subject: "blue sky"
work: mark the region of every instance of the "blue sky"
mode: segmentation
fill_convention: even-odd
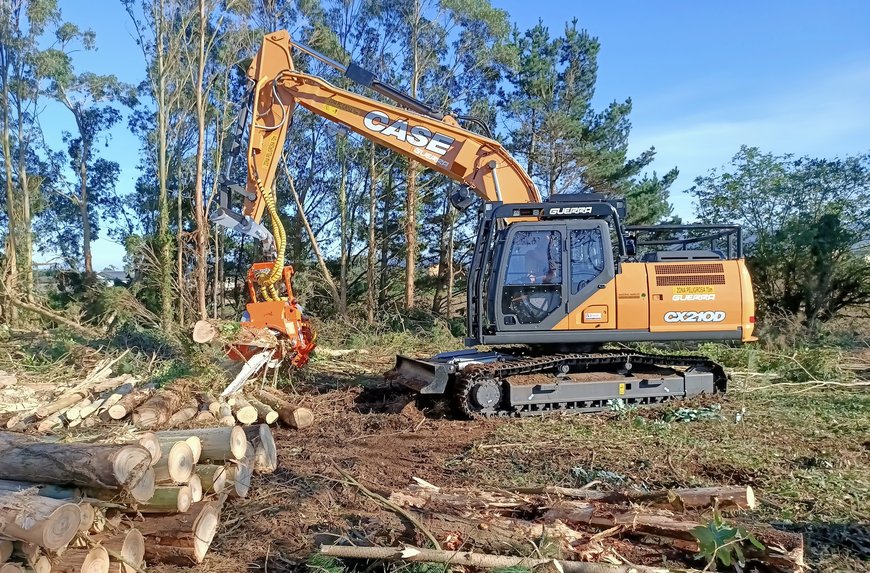
[[[691,186],[693,178],[726,163],[742,144],[756,145],[767,151],[829,157],[870,151],[870,2],[785,0],[713,2],[620,0],[616,1],[492,0],[494,5],[507,11],[522,30],[542,19],[555,36],[572,17],[601,41],[596,107],[603,108],[609,101],[633,98],[631,153],[635,154],[652,145],[659,152],[653,168],[662,174],[675,165],[681,169],[672,198],[677,213],[686,220],[692,220],[692,202],[681,192]],[[132,26],[119,1],[102,0],[98,11],[81,0],[61,1],[65,18],[96,31],[98,51],[76,53],[76,69],[118,75],[121,80],[136,84],[144,78],[144,61],[133,39]],[[124,124],[114,129],[104,156],[121,164],[120,193],[130,190],[136,181],[139,143]],[[73,129],[70,112],[51,104],[42,119],[48,140],[60,149],[61,131]],[[102,239],[94,247],[95,268],[120,264],[124,248]]]

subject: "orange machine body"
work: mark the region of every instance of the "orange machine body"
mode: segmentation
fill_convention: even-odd
[[[624,262],[615,278],[569,313],[553,330],[595,330],[648,331],[652,333],[731,332],[740,331],[742,342],[755,341],[754,295],[744,259],[702,262],[668,262],[664,263]]]

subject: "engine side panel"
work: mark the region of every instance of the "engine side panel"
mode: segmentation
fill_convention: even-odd
[[[743,308],[740,263],[737,259],[712,261],[660,262],[646,263],[649,298],[650,332],[733,331],[739,329],[743,323]]]

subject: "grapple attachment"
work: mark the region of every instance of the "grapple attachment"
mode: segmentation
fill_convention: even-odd
[[[282,281],[287,295],[275,300],[268,300],[258,288],[257,277],[259,273],[270,270],[273,264],[269,262],[262,262],[253,264],[248,272],[247,281],[248,292],[251,302],[246,305],[246,319],[240,323],[249,331],[267,331],[273,334],[277,344],[269,337],[269,341],[260,341],[253,339],[242,344],[234,344],[229,350],[230,357],[238,360],[247,361],[266,348],[274,347],[273,360],[288,360],[292,366],[299,368],[305,365],[316,345],[316,335],[306,314],[293,295],[292,285],[293,267],[288,265],[283,268]]]

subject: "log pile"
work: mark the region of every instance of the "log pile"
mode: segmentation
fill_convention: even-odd
[[[420,536],[418,542],[436,545],[435,550],[416,547],[366,547],[322,546],[324,555],[345,558],[416,561],[469,565],[479,568],[519,566],[537,570],[541,568],[570,573],[636,571],[667,571],[667,564],[682,563],[679,569],[712,570],[698,530],[716,528],[742,532],[730,542],[738,545],[747,562],[755,563],[761,570],[783,573],[804,572],[803,536],[748,521],[743,512],[756,508],[756,500],[751,487],[700,488],[645,492],[612,492],[550,487],[509,490],[445,489],[421,481],[407,489],[391,493],[387,502],[415,525]],[[543,540],[556,545],[560,559],[529,559],[529,555],[539,554],[537,543]]]
[[[39,573],[71,573],[142,572],[146,562],[191,565],[202,562],[218,528],[222,506],[228,498],[248,496],[252,472],[274,472],[277,464],[275,443],[269,425],[246,426],[227,426],[139,433],[132,441],[117,443],[111,438],[98,443],[63,443],[12,432],[0,431],[0,562],[3,571],[35,571]]]
[[[51,434],[74,428],[91,430],[115,422],[129,422],[141,429],[150,430],[221,424],[226,426],[282,423],[292,428],[300,429],[313,425],[313,414],[309,409],[291,404],[277,389],[251,388],[217,400],[210,392],[191,394],[181,389],[157,389],[128,374],[113,376],[112,368],[121,357],[100,360],[82,380],[67,384],[22,384],[12,375],[0,374],[0,429]]]

